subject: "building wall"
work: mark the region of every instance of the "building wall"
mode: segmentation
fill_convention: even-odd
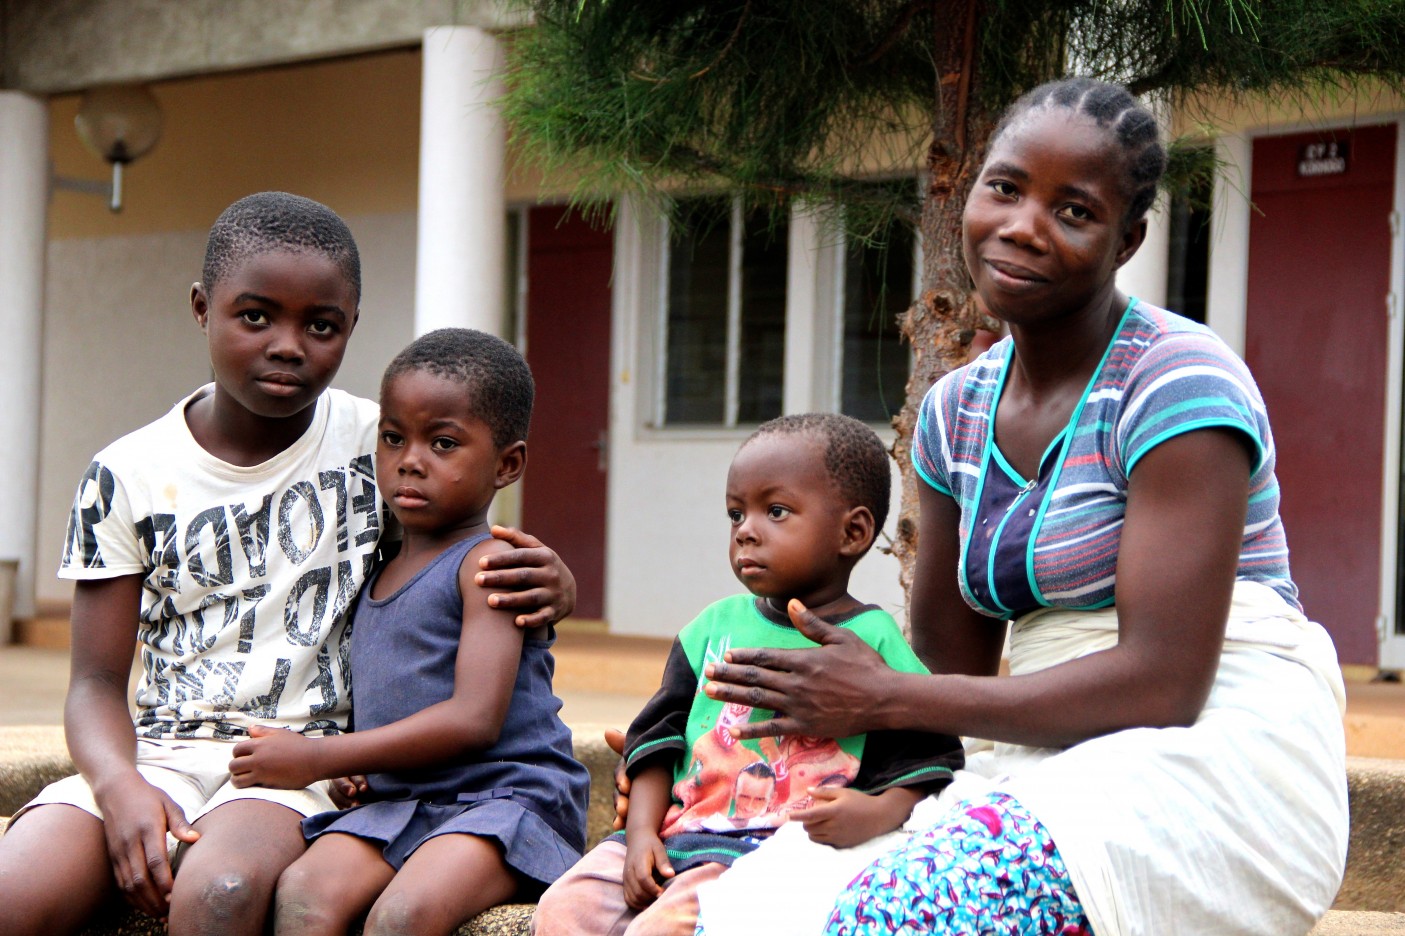
[[[1245,351],[1251,220],[1256,212],[1249,199],[1254,177],[1253,155],[1255,139],[1316,130],[1399,123],[1405,111],[1405,97],[1387,89],[1367,89],[1347,95],[1328,88],[1300,98],[1282,97],[1271,102],[1244,100],[1226,103],[1210,109],[1209,120],[1194,104],[1178,116],[1177,130],[1194,134],[1204,124],[1219,127],[1215,143],[1226,165],[1214,195],[1207,322],[1241,355]],[[1398,310],[1405,279],[1405,259],[1398,219],[1405,205],[1405,154],[1397,144],[1390,279],[1396,312],[1388,312],[1386,295],[1364,307],[1327,308],[1322,330],[1323,355],[1331,354],[1331,330],[1349,328],[1355,316],[1390,315],[1385,398],[1385,421],[1371,447],[1384,443],[1385,457],[1377,467],[1382,505],[1379,541],[1351,540],[1352,562],[1379,567],[1381,590],[1376,627],[1386,634],[1377,665],[1386,668],[1405,668],[1405,630],[1397,619],[1399,507],[1400,503],[1401,356],[1405,338]],[[1306,543],[1311,531],[1296,533],[1291,526],[1287,530],[1290,545]],[[1310,495],[1289,487],[1284,490],[1285,501]],[[1308,242],[1320,232],[1304,229],[1300,235]],[[1295,569],[1307,553],[1300,547],[1294,557]],[[1349,663],[1362,663],[1360,649]],[[1324,412],[1320,419],[1331,422],[1332,413]]]
[[[40,93],[60,93],[99,84],[155,80],[365,53],[388,48],[417,46],[425,30],[444,25],[470,25],[496,29],[524,24],[525,14],[507,0],[307,0],[271,3],[266,0],[6,0],[0,7],[0,28],[9,40],[0,45],[0,85]]]
[[[730,460],[751,429],[660,429],[651,427],[655,330],[659,315],[660,273],[657,262],[660,225],[625,202],[617,223],[611,392],[610,513],[606,571],[606,614],[612,632],[671,637],[708,603],[742,589],[730,570],[726,553],[730,528],[725,518],[725,481]],[[786,341],[798,334],[806,335],[799,349],[787,348],[786,412],[820,409],[834,395],[825,368],[804,366],[822,356],[824,307],[834,299],[823,287],[833,270],[824,260],[834,248],[832,234],[793,218],[791,226],[806,233],[791,237]],[[875,549],[860,561],[851,580],[851,593],[860,600],[881,605],[900,619],[906,615],[896,560]],[[892,512],[895,516],[902,488],[897,464],[892,462],[893,491]],[[887,533],[892,534],[896,518],[890,517]],[[891,442],[891,430],[881,430]]]

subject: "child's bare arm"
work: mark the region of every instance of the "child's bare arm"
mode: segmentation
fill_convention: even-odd
[[[230,767],[235,787],[260,786],[299,788],[317,780],[434,766],[485,750],[495,744],[507,713],[521,656],[524,629],[514,625],[512,612],[488,607],[486,590],[473,584],[479,557],[487,551],[507,548],[493,539],[471,549],[458,572],[464,600],[463,621],[456,665],[455,687],[451,697],[392,724],[370,730],[311,740],[291,731],[251,728],[251,739],[236,744]]]
[[[812,840],[837,847],[852,847],[882,834],[896,830],[907,820],[913,808],[927,793],[922,787],[894,787],[872,795],[849,788],[817,787],[809,792],[814,801],[810,807],[790,813],[790,819],[801,822]]]
[[[90,785],[102,814],[108,852],[118,886],[134,905],[151,916],[165,916],[172,887],[166,840],[167,831],[188,842],[198,837],[179,807],[165,793],[147,783],[135,768],[135,734],[127,700],[127,688],[134,652],[143,576],[136,574],[104,580],[76,583],[72,614],[71,678],[65,704],[65,734],[74,763]]]
[[[635,910],[642,910],[654,901],[663,891],[660,878],[671,878],[674,873],[659,835],[663,820],[671,801],[671,772],[663,762],[655,762],[644,767],[633,779],[631,786],[631,803],[626,828],[626,858],[624,876],[625,899],[628,905]]]

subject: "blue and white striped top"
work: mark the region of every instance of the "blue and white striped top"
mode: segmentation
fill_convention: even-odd
[[[918,474],[935,489],[953,497],[960,506],[961,561],[958,576],[963,597],[974,609],[998,618],[1012,618],[1042,606],[1082,609],[1107,607],[1115,601],[1115,572],[1130,475],[1140,458],[1156,445],[1181,433],[1212,426],[1243,432],[1256,452],[1237,578],[1270,586],[1297,608],[1297,590],[1289,574],[1287,546],[1279,514],[1274,445],[1263,400],[1245,364],[1208,328],[1134,298],[1068,423],[1045,452],[1037,479],[1024,479],[1005,460],[994,441],[994,416],[1014,349],[1010,338],[1003,339],[976,360],[942,378],[924,398],[911,454]]]

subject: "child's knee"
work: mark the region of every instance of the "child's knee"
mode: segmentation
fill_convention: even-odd
[[[204,920],[215,926],[222,920],[240,920],[264,915],[271,906],[276,883],[283,868],[272,868],[259,864],[257,855],[250,855],[247,859],[192,867],[189,862],[180,868],[172,895],[172,913],[184,919]]]
[[[309,867],[308,863],[299,861],[293,863],[283,870],[277,881],[276,890],[276,898],[280,903],[290,898],[311,899],[326,896],[335,896],[338,892],[337,882],[328,879],[327,875],[314,868]]]
[[[536,936],[572,936],[587,932],[611,936],[621,934],[635,915],[625,902],[622,887],[619,883],[586,873],[577,868],[569,871],[548,888],[539,898],[532,920],[532,933]]]
[[[568,893],[570,872],[545,890],[538,900],[531,922],[531,931],[534,936],[558,936],[572,932],[573,918],[570,907],[572,902]]]
[[[274,896],[275,932],[292,934],[330,931],[343,915],[336,910],[342,905],[337,898],[337,882],[296,862],[285,870],[279,878]]]
[[[364,929],[365,936],[413,936],[429,931],[439,914],[439,908],[426,899],[424,892],[391,890],[383,894],[370,911]]]

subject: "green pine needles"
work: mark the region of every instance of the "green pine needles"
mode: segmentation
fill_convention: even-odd
[[[783,208],[794,197],[848,203],[861,228],[880,228],[888,216],[916,217],[920,207],[912,186],[873,187],[857,178],[908,175],[921,166],[930,141],[953,117],[940,109],[941,90],[958,80],[964,54],[969,60],[973,105],[989,115],[1038,82],[1074,70],[1122,82],[1139,94],[1156,95],[1183,108],[1195,101],[1264,93],[1310,100],[1317,94],[1372,78],[1397,87],[1405,70],[1405,3],[1400,0],[1095,0],[986,0],[977,6],[974,47],[961,48],[965,0],[536,0],[529,4],[536,23],[512,42],[507,112],[519,149],[548,169],[565,169],[577,180],[577,200],[598,205],[624,190],[668,204],[667,192],[697,188],[741,194],[749,204]],[[1203,146],[1174,158],[1168,185],[1183,185],[1188,173],[1207,172]]]

